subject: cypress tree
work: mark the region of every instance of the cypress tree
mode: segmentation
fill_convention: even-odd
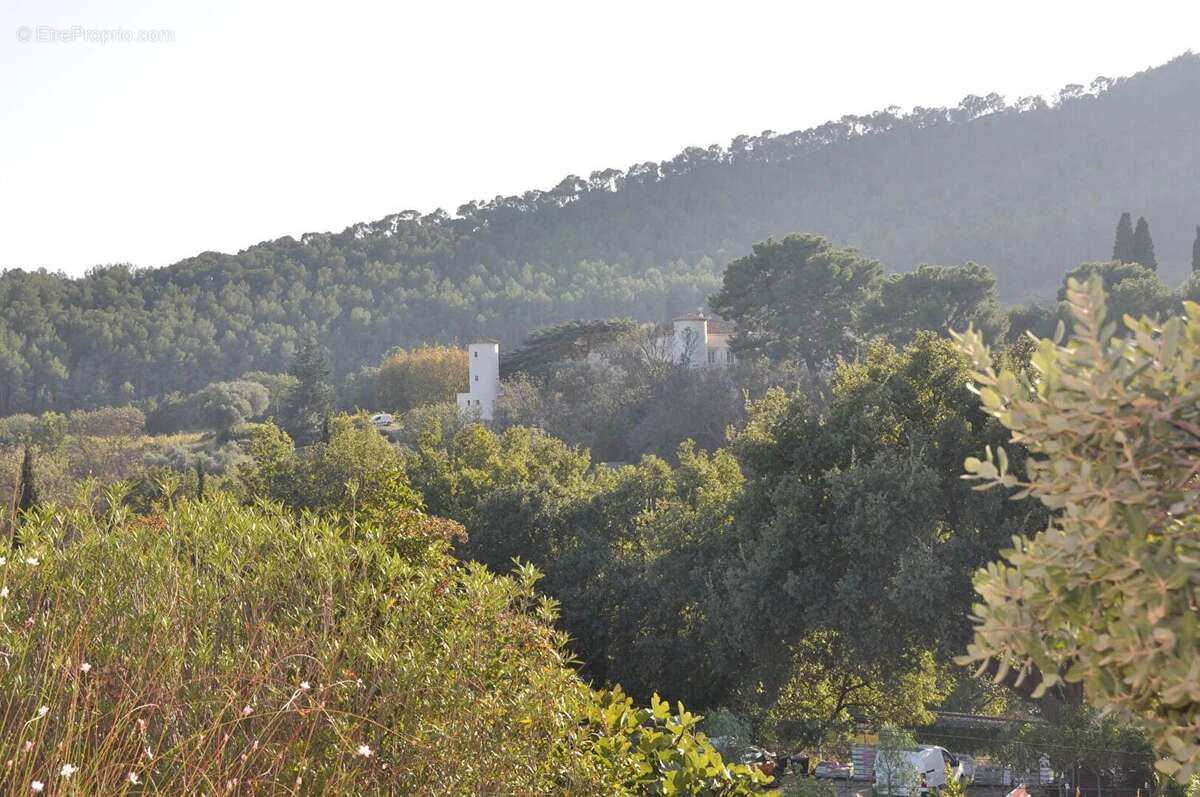
[[[1200,225],[1196,225],[1196,237],[1193,244],[1192,257],[1192,271],[1195,273],[1200,271]]]
[[[195,469],[197,477],[197,500],[203,500],[205,493],[205,471],[203,465],[199,462],[195,462]]]
[[[1119,262],[1133,262],[1133,242],[1134,234],[1130,212],[1125,212],[1120,217],[1116,230],[1113,251],[1112,260]]]
[[[17,508],[19,512],[27,512],[36,507],[38,502],[34,480],[33,457],[31,446],[25,446],[20,472],[20,484]]]
[[[1157,270],[1157,262],[1154,251],[1154,245],[1151,237],[1148,223],[1144,217],[1139,217],[1133,236],[1133,254],[1131,260],[1155,271]]]
[[[325,361],[324,354],[314,340],[310,338],[303,344],[288,372],[298,380],[289,393],[282,413],[285,428],[298,442],[311,443],[319,434],[323,419],[333,408],[334,392],[330,382],[331,370]]]

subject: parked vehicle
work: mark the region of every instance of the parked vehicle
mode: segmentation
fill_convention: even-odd
[[[962,783],[969,783],[968,768],[973,778],[974,762],[969,756],[959,757],[938,746],[926,745],[915,751],[904,751],[899,766],[911,771],[907,773],[891,772],[891,793],[893,797],[913,797],[914,793],[908,785],[910,778],[905,776],[915,773],[918,794],[925,795],[932,789],[938,789],[946,785],[950,779]],[[889,774],[876,758],[874,786],[877,794],[887,794]]]
[[[975,765],[974,759],[970,755],[950,753],[946,748],[934,745],[922,745],[920,750],[930,750],[937,751],[941,755],[945,769],[949,770],[953,779],[957,782],[968,784],[972,782],[974,777]]]
[[[957,760],[957,765],[961,770],[961,774],[959,779],[964,785],[974,783],[976,771],[976,763],[973,757],[967,754],[959,753],[951,753],[950,755]]]

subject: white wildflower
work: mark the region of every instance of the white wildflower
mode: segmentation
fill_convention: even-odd
[[[242,715],[248,715],[252,714],[254,710],[253,707],[248,704],[242,708]]]
[[[302,681],[300,684],[300,689],[303,691],[308,691],[311,689],[311,685],[309,681]]]
[[[37,714],[37,716],[39,719],[46,716],[49,711],[49,707],[44,705],[39,707]]]
[[[35,557],[27,557],[25,561],[29,566],[36,566],[40,564],[39,560]]]
[[[363,757],[369,758],[374,754],[370,747],[366,744],[360,744],[357,749],[357,754]]]
[[[135,772],[131,771],[128,774],[128,780],[130,784],[135,785],[140,784],[140,778]]]
[[[60,772],[61,777],[65,779],[71,777],[74,773],[78,771],[78,768],[70,764],[64,764],[61,769]]]
[[[34,745],[32,740],[27,740],[23,746],[23,752],[29,753],[33,749]]]
[[[44,790],[45,784],[41,781],[37,780],[33,780],[31,784],[31,790],[36,793],[40,793]]]
[[[9,597],[9,590],[7,586],[3,586],[5,587],[0,588],[0,599],[3,599]]]
[[[89,673],[91,669],[91,664],[85,661],[80,666],[81,672],[85,674]]]

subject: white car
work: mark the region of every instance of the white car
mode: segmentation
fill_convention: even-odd
[[[874,765],[876,794],[886,795],[890,784],[892,797],[912,797],[916,794],[927,795],[931,788],[941,788],[948,783],[947,775],[959,782],[968,782],[965,764],[942,747],[927,745],[915,751],[901,751],[899,756],[891,763],[893,768],[889,772],[889,762],[877,756]],[[910,787],[914,782],[917,786],[915,791]],[[973,759],[970,765],[973,772]]]
[[[961,773],[959,778],[962,783],[969,784],[973,783],[975,779],[976,763],[973,757],[969,755],[961,753],[951,753],[952,757],[957,760],[957,769]]]

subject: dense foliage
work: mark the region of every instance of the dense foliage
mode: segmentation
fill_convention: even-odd
[[[470,530],[459,555],[504,571],[515,558],[533,562],[546,573],[545,590],[561,602],[563,624],[589,678],[622,685],[641,700],[658,691],[705,709],[733,705],[754,723],[757,734],[809,744],[850,733],[856,720],[891,721],[912,725],[931,720],[930,709],[948,698],[961,679],[948,665],[970,637],[970,578],[1012,535],[1032,528],[1045,517],[1037,505],[974,492],[960,479],[961,460],[979,447],[1000,442],[1002,429],[981,412],[967,388],[968,364],[945,339],[924,331],[902,350],[878,340],[858,362],[840,364],[832,371],[830,405],[818,410],[802,391],[773,390],[753,405],[730,444],[707,453],[688,441],[664,458],[650,454],[620,467],[596,466],[587,453],[543,432],[513,424],[498,432],[473,424],[448,426],[432,415],[402,455],[406,471],[432,511],[463,523]],[[584,399],[565,407],[593,406]]]
[[[363,409],[376,408],[392,412],[403,412],[423,405],[454,401],[457,393],[467,391],[468,360],[466,351],[458,347],[423,347],[410,351],[398,350],[389,354],[378,369],[374,397]]]
[[[554,603],[534,593],[537,571],[523,566],[512,579],[454,562],[446,553],[457,526],[425,515],[391,459],[365,473],[364,426],[340,418],[320,451],[298,457],[275,428],[260,433],[249,484],[280,487],[290,506],[255,498],[253,507],[224,492],[199,501],[167,494],[144,516],[130,511],[120,488],[111,489],[95,507],[27,511],[20,519],[21,548],[0,553],[0,640],[6,663],[0,674],[0,758],[6,759],[5,793],[76,790],[82,793],[496,794],[745,795],[768,779],[755,769],[727,765],[695,728],[698,718],[655,699],[649,709],[636,709],[621,692],[594,693],[572,671],[563,633],[553,629]],[[351,482],[334,489],[350,462]],[[320,507],[320,516],[301,509],[302,504]]]
[[[1161,273],[1174,282],[1184,273],[1200,190],[1196,181],[1178,179],[1198,169],[1200,141],[1195,135],[1200,58],[1187,55],[1126,80],[1067,86],[1052,103],[1028,97],[1009,104],[996,95],[966,97],[956,108],[887,109],[793,133],[738,136],[728,147],[690,148],[668,161],[569,177],[550,190],[463,205],[456,213],[404,211],[336,233],[314,233],[257,244],[235,255],[206,252],[158,271],[103,266],[76,280],[37,271],[12,271],[0,276],[0,414],[98,406],[202,389],[253,370],[278,371],[311,335],[328,351],[337,378],[377,362],[390,349],[491,335],[510,347],[531,329],[576,318],[619,317],[660,320],[701,304],[718,286],[720,269],[759,240],[807,229],[870,253],[897,270],[925,263],[983,262],[993,267],[1005,299],[1037,299],[1051,294],[1064,265],[1103,258],[1120,197],[1137,196],[1155,222]]]
[[[1160,325],[1149,319],[1123,319],[1130,334],[1120,337],[1104,311],[1103,281],[1096,275],[1086,284],[1071,282],[1066,296],[1074,311],[1074,335],[1061,345],[1044,339],[1032,356],[1032,371],[996,368],[978,333],[964,335],[961,347],[974,358],[974,377],[984,407],[1012,431],[1012,441],[1034,454],[1025,463],[1026,474],[1012,470],[1006,448],[988,449],[986,459],[967,459],[967,472],[985,484],[1021,489],[1055,511],[1048,526],[1039,534],[1014,537],[1015,547],[977,576],[979,625],[965,661],[978,662],[994,658],[1026,675],[1039,674],[1041,691],[1063,680],[1082,683],[1088,699],[1104,710],[1125,712],[1141,720],[1161,758],[1160,770],[1187,778],[1200,767],[1200,502],[1196,479],[1200,424],[1200,305],[1188,304],[1185,317],[1176,316]]]

